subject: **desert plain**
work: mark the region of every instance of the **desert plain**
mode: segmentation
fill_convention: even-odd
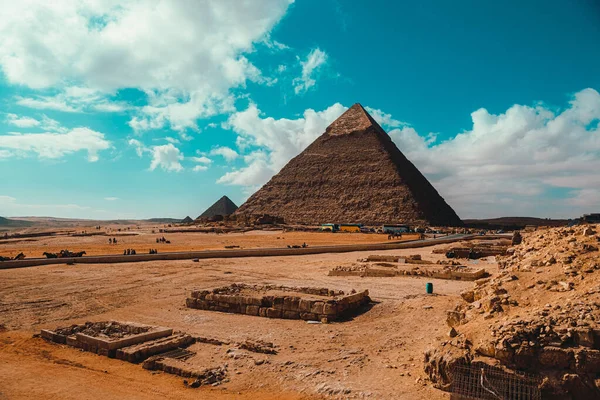
[[[427,349],[450,337],[445,312],[463,301],[459,293],[474,286],[472,282],[409,276],[382,277],[328,276],[330,270],[341,265],[351,265],[373,254],[406,257],[417,254],[434,263],[445,258],[444,254],[432,253],[449,245],[437,245],[423,248],[274,257],[261,257],[96,264],[75,263],[0,270],[0,398],[76,399],[101,397],[105,399],[195,398],[218,399],[237,398],[296,399],[340,398],[409,399],[448,399],[450,394],[433,388],[423,369],[423,355]],[[46,237],[1,240],[0,254],[10,256],[22,251],[29,258],[67,248],[72,251],[86,251],[87,255],[121,254],[124,248],[135,248],[141,254],[155,247],[159,252],[216,249],[232,246],[243,248],[283,247],[305,243],[309,246],[389,242],[386,234],[297,232],[270,230],[229,233],[159,233],[158,227],[147,225],[120,232],[111,228],[118,240],[116,245],[108,244],[108,236],[70,236],[65,233]],[[194,389],[184,386],[182,377],[157,371],[148,371],[135,364],[105,357],[61,344],[50,343],[39,337],[40,330],[98,321],[126,321],[168,327],[194,336],[217,340],[221,345],[198,342],[187,348],[195,354],[187,362],[199,368],[226,368],[227,378],[216,386],[207,385]],[[373,302],[358,314],[339,322],[321,323],[260,317],[186,308],[185,300],[192,290],[213,288],[234,283],[319,287],[346,291],[367,289]],[[463,260],[463,265],[481,267],[493,274],[499,269],[494,256],[476,260]],[[271,343],[276,354],[259,353],[239,347],[245,341]],[[78,227],[75,231],[93,232],[94,227]],[[433,283],[433,294],[426,294],[427,282]],[[171,244],[155,243],[163,235]],[[406,236],[402,240],[412,240],[416,237]]]

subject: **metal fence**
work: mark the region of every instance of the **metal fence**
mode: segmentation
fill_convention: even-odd
[[[539,378],[531,374],[510,372],[506,371],[501,368],[488,365],[484,363],[460,363],[455,365],[452,371],[453,381],[451,387],[451,400],[465,400],[469,399],[486,400],[541,400],[541,392],[539,388],[540,382]]]

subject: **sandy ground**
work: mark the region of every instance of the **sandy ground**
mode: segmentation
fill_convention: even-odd
[[[0,271],[0,323],[7,329],[0,333],[0,399],[34,398],[45,399],[116,399],[187,398],[226,399],[231,398],[302,399],[306,398],[443,399],[450,397],[426,384],[422,361],[424,350],[448,336],[444,312],[460,302],[459,292],[474,284],[465,282],[406,277],[383,278],[329,277],[326,272],[339,264],[353,262],[372,253],[371,252],[281,257],[133,263],[95,265],[56,265]],[[122,320],[172,327],[192,334],[232,342],[262,340],[274,343],[279,351],[277,355],[265,355],[237,349],[232,345],[195,344],[192,349],[199,354],[190,361],[203,368],[227,365],[230,381],[222,386],[196,389],[185,388],[180,377],[143,370],[140,366],[46,342],[31,336],[42,329],[89,321]],[[370,310],[346,322],[326,324],[308,324],[304,321],[271,319],[190,309],[183,305],[191,289],[219,286],[235,282],[326,287],[345,290],[368,289],[375,303]],[[324,241],[382,238],[378,235],[289,233],[281,234],[247,233],[220,235],[197,234],[204,244],[240,243],[270,246],[274,243],[318,243],[319,238]],[[382,251],[375,254],[407,255],[420,253],[424,259],[436,261],[442,257],[431,253],[434,247],[419,249]],[[196,233],[185,239],[169,235],[175,243],[195,243]],[[496,262],[479,260],[478,265],[496,271]],[[434,295],[425,294],[425,282],[434,282]],[[55,238],[44,238],[40,243],[61,247]],[[67,246],[76,251],[80,242]],[[74,240],[98,240],[94,236]]]
[[[305,243],[310,246],[345,244],[378,243],[387,242],[388,235],[380,234],[310,232],[256,231],[222,234],[193,232],[189,233],[152,233],[153,228],[147,227],[123,232],[112,231],[106,235],[88,236],[66,236],[63,230],[59,236],[49,236],[34,238],[23,238],[0,240],[0,256],[13,257],[22,251],[28,258],[43,257],[43,252],[56,253],[64,249],[74,252],[85,251],[87,255],[123,254],[124,249],[135,249],[138,254],[148,253],[150,249],[156,249],[160,252],[225,249],[225,246],[240,246],[240,248],[279,247],[286,247],[290,245],[301,245]],[[403,235],[402,241],[416,239],[417,235]],[[156,243],[156,238],[164,237],[172,243]],[[108,244],[109,237],[117,239],[117,244]]]

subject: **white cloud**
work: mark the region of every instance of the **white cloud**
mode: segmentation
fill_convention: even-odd
[[[170,171],[179,172],[183,170],[183,167],[180,162],[184,157],[180,150],[170,143],[169,144],[158,146],[154,146],[151,148],[152,158],[150,168],[150,170],[154,170],[159,167],[166,171]]]
[[[123,102],[112,101],[108,98],[111,93],[105,93],[99,90],[84,87],[72,86],[63,88],[60,92],[53,95],[35,95],[31,97],[16,97],[16,103],[22,106],[37,109],[45,109],[72,113],[96,111],[103,112],[121,112],[131,108]]]
[[[69,130],[63,133],[52,132],[38,133],[23,133],[11,132],[7,135],[0,135],[0,149],[7,151],[13,156],[27,155],[29,153],[35,153],[41,158],[56,159],[75,152],[82,151],[87,151],[89,161],[94,162],[98,160],[98,152],[111,148],[111,142],[105,139],[104,134],[87,128],[80,127]]]
[[[391,114],[388,114],[379,109],[375,109],[370,107],[365,107],[369,114],[382,126],[386,128],[394,128],[402,126],[407,126],[408,124],[398,120],[392,118]]]
[[[130,139],[128,142],[129,145],[135,148],[136,153],[139,157],[143,157],[144,152],[150,151],[142,142],[136,139]]]
[[[226,125],[239,135],[237,143],[243,144],[243,148],[252,147],[262,148],[244,157],[246,167],[227,173],[217,181],[221,183],[249,186],[256,186],[264,184],[273,174],[277,172],[293,157],[302,151],[322,133],[330,123],[343,113],[347,108],[337,103],[326,109],[318,112],[311,109],[306,110],[301,118],[295,119],[287,119],[261,118],[259,109],[252,102],[246,110],[233,114],[229,119]]]
[[[197,165],[193,167],[193,171],[195,172],[204,171],[208,169],[208,167],[204,165]]]
[[[239,155],[235,150],[225,146],[221,146],[216,148],[215,148],[210,151],[210,155],[218,155],[222,156],[225,160],[229,162],[233,161],[240,156]]]
[[[105,197],[104,200],[109,201],[115,201],[120,199],[117,197]]]
[[[94,109],[98,111],[120,111],[124,105],[108,101],[108,96],[123,88],[137,88],[149,96],[149,105],[142,108],[130,124],[136,130],[156,129],[168,125],[177,130],[195,129],[197,119],[232,110],[234,89],[244,87],[248,81],[267,84],[272,81],[247,59],[245,54],[253,52],[255,43],[266,43],[278,49],[285,47],[270,39],[270,32],[286,12],[292,0],[150,1],[70,1],[50,2],[39,0],[3,1],[0,10],[0,65],[8,82],[36,89],[63,88],[54,96],[34,96],[18,99],[19,104],[31,107],[71,112]],[[68,91],[71,86],[85,89]],[[101,97],[91,98],[93,93]]]
[[[326,63],[328,57],[326,53],[318,48],[316,48],[310,52],[305,60],[300,62],[302,69],[302,73],[300,77],[293,80],[294,90],[296,94],[305,92],[315,85],[316,81],[313,76],[313,75],[320,67]]]
[[[34,118],[23,116],[17,116],[19,115],[9,113],[7,115],[6,122],[12,125],[16,126],[20,128],[29,128],[34,127],[40,125],[40,121]]]
[[[180,141],[179,140],[172,137],[165,137],[164,139],[169,143],[176,144],[180,144]]]
[[[399,147],[431,181],[463,218],[506,215],[528,215],[573,217],[597,206],[600,181],[592,172],[600,169],[600,130],[591,123],[600,119],[600,94],[592,89],[585,89],[575,94],[568,108],[556,114],[550,109],[541,105],[534,107],[515,105],[502,114],[495,115],[482,108],[471,114],[473,124],[472,129],[461,133],[450,139],[437,144],[429,138],[425,138],[409,127],[392,130],[390,135]],[[574,195],[565,200],[544,194],[549,190],[573,191]]]
[[[211,164],[213,161],[209,158],[205,156],[201,156],[199,157],[189,157],[189,159],[197,163],[204,164]]]

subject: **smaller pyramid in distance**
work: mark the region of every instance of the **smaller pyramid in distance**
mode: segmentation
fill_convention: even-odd
[[[216,216],[227,216],[232,214],[238,209],[237,205],[230,200],[227,196],[223,196],[218,200],[210,207],[199,216],[198,219],[207,218],[212,218]]]
[[[194,221],[190,216],[186,216],[181,222],[181,223],[186,224],[192,223]]]

